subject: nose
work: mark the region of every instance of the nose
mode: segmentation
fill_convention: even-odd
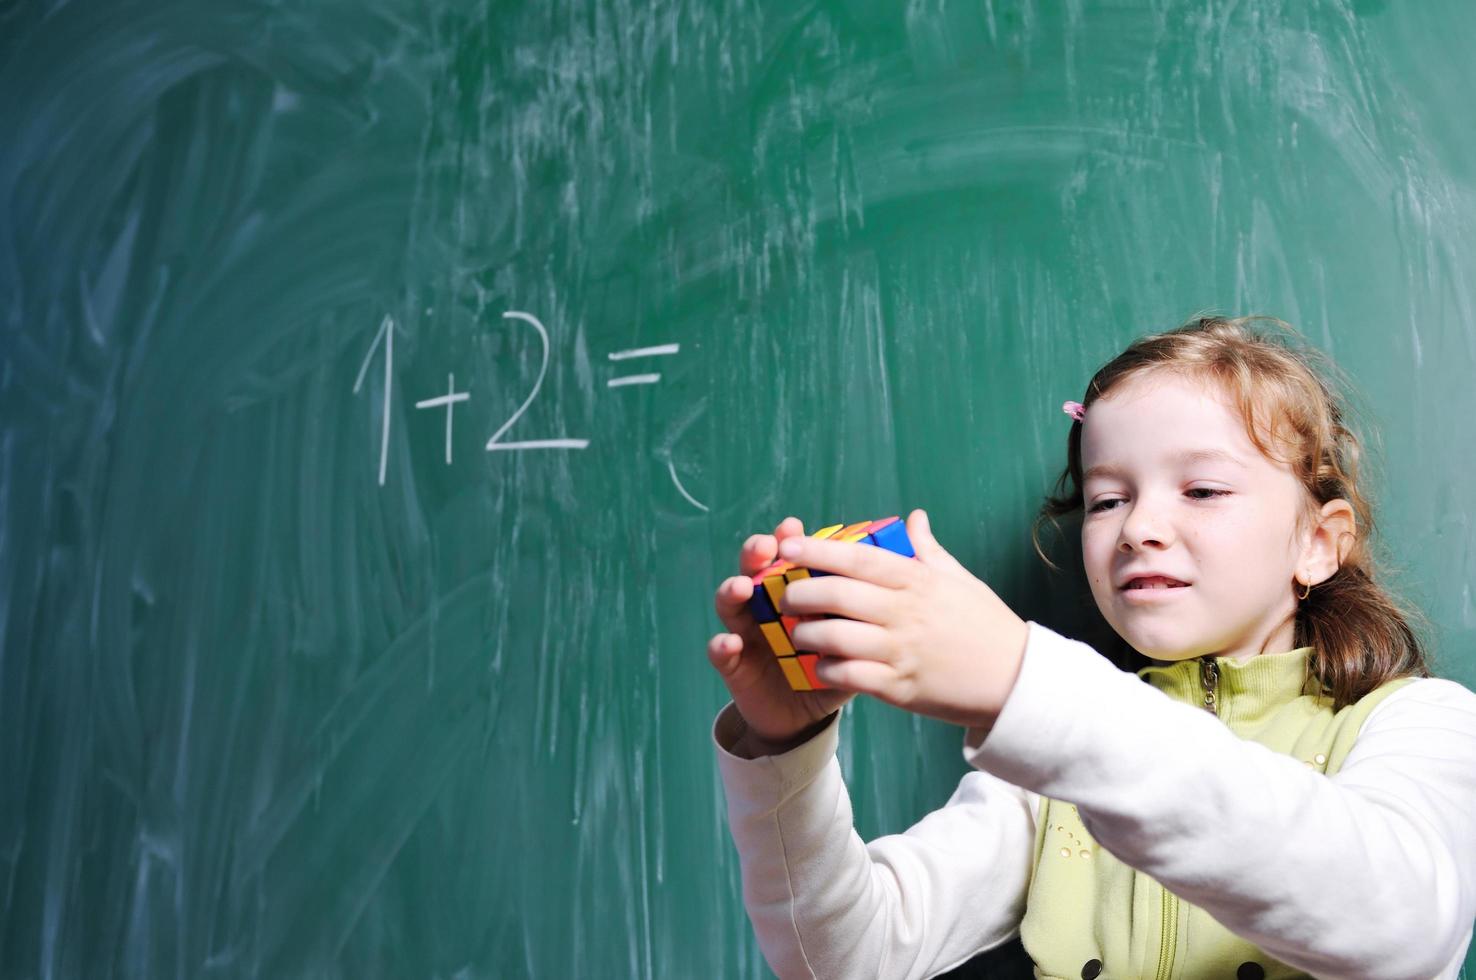
[[[1128,504],[1129,511],[1120,528],[1118,550],[1125,553],[1152,548],[1165,548],[1173,542],[1173,532],[1165,508],[1154,503],[1151,498],[1144,496]]]

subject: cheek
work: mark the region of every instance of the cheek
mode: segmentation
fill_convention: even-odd
[[[1196,526],[1186,532],[1186,537],[1192,537],[1201,556],[1242,565],[1246,555],[1264,554],[1268,528],[1252,514],[1236,514]]]
[[[1109,575],[1115,538],[1112,533],[1099,522],[1095,525],[1084,525],[1082,532],[1082,551],[1084,568],[1088,578],[1094,582]]]
[[[1110,552],[1117,540],[1122,520],[1113,509],[1084,518],[1081,530],[1081,537],[1084,549],[1089,548],[1105,549]]]

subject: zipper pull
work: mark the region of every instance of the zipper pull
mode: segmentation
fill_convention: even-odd
[[[1201,658],[1200,680],[1204,690],[1203,699],[1205,709],[1218,717],[1216,698],[1218,675],[1218,666],[1211,655]]]

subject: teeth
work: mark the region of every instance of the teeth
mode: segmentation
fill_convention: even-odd
[[[1161,589],[1182,587],[1183,583],[1174,582],[1172,583],[1162,580],[1136,580],[1128,586],[1131,589]]]

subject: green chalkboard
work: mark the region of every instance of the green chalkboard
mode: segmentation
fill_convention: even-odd
[[[1468,124],[1476,8],[1468,2],[829,0],[270,2],[263,0],[40,0],[0,5],[0,846],[0,973],[7,977],[267,977],[762,976],[766,971],[744,915],[708,729],[726,695],[705,657],[713,592],[745,536],[793,512],[811,525],[929,508],[939,538],[1022,612],[1080,636],[1097,628],[1080,580],[1049,575],[1030,551],[1028,521],[1065,458],[1064,400],[1130,338],[1202,310],[1274,313],[1300,327],[1356,379],[1385,435],[1379,501],[1397,583],[1435,622],[1439,673],[1476,683],[1469,461],[1476,456],[1476,130]],[[963,770],[958,731],[871,703],[849,710],[841,754],[863,836],[900,830],[946,799]]]

